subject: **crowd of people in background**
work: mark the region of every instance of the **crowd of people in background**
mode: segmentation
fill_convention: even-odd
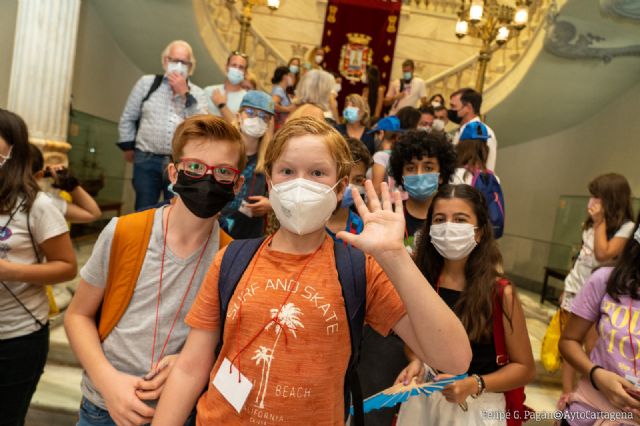
[[[136,213],[111,220],[98,237],[64,321],[71,346],[84,369],[79,425],[138,425],[245,424],[253,420],[286,424],[360,424],[518,425],[531,413],[525,403],[524,386],[535,378],[535,367],[522,306],[515,287],[505,275],[497,240],[502,236],[506,213],[500,180],[495,173],[498,147],[495,132],[481,120],[482,94],[464,87],[449,96],[429,93],[412,60],[402,62],[402,76],[385,87],[376,66],[367,66],[363,93],[350,93],[338,111],[342,77],[323,69],[325,51],[319,47],[274,69],[270,87],[261,87],[250,70],[251,58],[236,50],[227,57],[224,81],[201,89],[189,80],[197,64],[190,45],[176,40],[161,53],[162,74],[142,76],[131,91],[120,120],[118,145],[133,168]],[[29,145],[26,124],[12,112],[0,109],[0,411],[11,424],[22,424],[48,352],[48,303],[44,285],[68,280],[77,273],[66,221],[89,222],[100,217],[100,208],[64,167],[45,167],[39,151]],[[624,176],[609,174],[593,179],[582,248],[566,281],[561,313],[568,321],[559,347],[566,361],[559,409],[569,412],[631,412],[627,425],[640,418],[640,396],[636,362],[640,232],[632,216],[630,187]],[[456,378],[439,393],[416,397],[395,408],[362,414],[354,377],[366,397],[388,388]],[[501,418],[486,416],[490,411],[507,413]],[[594,424],[564,419],[563,424]],[[52,186],[37,183],[47,176]],[[585,377],[576,384],[575,370]],[[350,402],[357,408],[349,417]]]

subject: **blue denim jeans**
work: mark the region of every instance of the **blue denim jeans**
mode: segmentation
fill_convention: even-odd
[[[79,420],[76,426],[116,426],[108,411],[94,404],[83,396],[81,403],[79,414]],[[185,426],[191,426],[195,425],[195,420],[196,414],[195,408],[185,423]]]
[[[167,190],[169,183],[167,172],[167,167],[169,163],[169,156],[140,151],[136,150],[134,156],[133,185],[136,193],[135,210],[140,211],[155,206],[158,202],[161,192],[165,200],[169,200],[173,195]]]

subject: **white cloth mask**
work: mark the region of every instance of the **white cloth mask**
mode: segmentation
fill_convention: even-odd
[[[261,118],[257,117],[251,118],[246,118],[241,121],[240,128],[242,132],[248,136],[255,138],[259,138],[263,136],[266,132],[268,125]]]
[[[179,62],[169,62],[167,68],[167,72],[168,74],[177,73],[183,76],[183,77],[187,77],[188,73],[188,66]]]
[[[452,260],[459,260],[464,258],[470,254],[477,245],[475,238],[475,227],[471,224],[467,223],[463,223],[443,222],[445,223],[432,224],[430,228],[430,233],[431,241],[436,249],[445,259]]]
[[[299,235],[305,235],[323,228],[337,206],[337,197],[334,189],[338,183],[331,187],[327,185],[300,178],[274,185],[269,193],[269,199],[277,218],[282,226],[289,231]]]

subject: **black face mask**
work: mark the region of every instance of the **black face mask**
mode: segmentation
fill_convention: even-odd
[[[173,185],[173,190],[178,194],[185,205],[195,216],[204,219],[210,218],[220,212],[224,206],[235,198],[233,188],[233,184],[224,185],[217,182],[210,174],[202,178],[193,178],[188,176],[181,170],[178,174],[177,182]]]
[[[458,116],[458,114],[456,110],[448,109],[447,111],[449,120],[453,122],[454,123],[459,124],[462,122],[462,118]]]

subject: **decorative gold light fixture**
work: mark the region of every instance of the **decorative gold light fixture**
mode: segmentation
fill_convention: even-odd
[[[241,26],[237,51],[245,52],[247,35],[251,25],[252,15],[252,11],[255,6],[266,6],[273,11],[277,10],[280,6],[280,0],[242,0],[242,13],[240,22]],[[226,0],[231,5],[235,4],[237,0]]]
[[[479,66],[476,84],[476,90],[482,93],[488,64],[491,59],[495,45],[501,46],[511,38],[515,36],[528,24],[530,0],[516,0],[515,6],[503,5],[499,4],[497,0],[462,0],[459,17],[455,27],[456,37],[462,38],[468,35],[483,41],[479,56]]]

